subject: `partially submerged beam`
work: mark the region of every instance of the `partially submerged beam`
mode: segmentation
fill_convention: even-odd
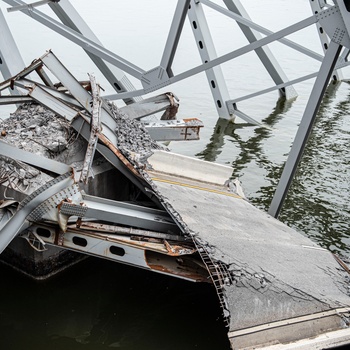
[[[350,48],[350,25],[347,24],[350,19],[350,14],[343,1],[336,1],[335,6],[317,14],[323,27],[331,38],[331,41],[321,66],[303,115],[289,155],[277,187],[269,209],[269,214],[277,218],[281,210],[291,184],[304,151],[308,139],[311,133],[324,93],[329,82],[343,47]]]

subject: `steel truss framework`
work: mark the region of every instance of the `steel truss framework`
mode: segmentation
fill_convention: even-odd
[[[0,24],[7,36],[8,47],[2,35],[0,43],[2,72],[7,80],[0,84],[0,92],[9,88],[14,92],[14,96],[0,96],[0,104],[36,101],[69,121],[71,125],[88,143],[82,167],[77,168],[27,152],[0,141],[0,155],[24,162],[52,174],[51,179],[29,194],[18,190],[16,200],[1,201],[0,209],[6,208],[5,214],[0,216],[0,255],[16,235],[22,234],[34,249],[43,250],[45,243],[78,251],[193,281],[207,282],[212,280],[224,312],[224,320],[229,325],[232,344],[243,334],[254,335],[258,331],[291,325],[343,313],[347,308],[326,311],[267,323],[254,326],[237,329],[229,322],[236,299],[225,298],[226,289],[232,285],[234,276],[226,264],[211,255],[211,244],[205,242],[219,226],[209,223],[213,216],[224,222],[223,231],[232,230],[235,218],[221,216],[228,202],[220,199],[217,212],[201,211],[197,214],[197,204],[212,203],[221,195],[242,202],[245,209],[247,203],[228,189],[213,186],[226,180],[233,169],[209,163],[216,169],[211,171],[205,166],[194,165],[192,159],[186,161],[199,173],[204,174],[208,183],[207,174],[223,175],[206,189],[195,184],[196,177],[192,171],[189,183],[174,182],[160,172],[154,177],[149,176],[152,171],[145,171],[145,164],[139,163],[137,159],[123,154],[117,146],[116,120],[108,103],[101,95],[93,75],[88,82],[78,82],[50,50],[25,68],[5,21],[0,17]],[[224,0],[229,10],[219,9],[239,21],[250,44],[221,57],[216,57],[202,9],[201,3],[217,8],[211,1],[179,0],[160,66],[146,72],[102,47],[80,20],[79,15],[72,24],[63,5],[71,6],[67,0],[45,0],[29,5],[17,0],[3,0],[15,6],[10,11],[23,11],[81,45],[109,79],[111,83],[120,93],[112,98],[123,98],[127,105],[124,110],[133,119],[155,112],[155,104],[159,110],[166,110],[165,119],[177,112],[176,98],[170,93],[143,100],[136,97],[203,71],[207,73],[208,80],[215,91],[213,95],[219,109],[227,108],[227,118],[234,113],[248,119],[244,113],[237,110],[237,100],[227,100],[228,94],[219,64],[253,50],[257,53],[277,85],[271,89],[278,89],[289,97],[294,91],[270,53],[264,46],[277,39],[322,62],[309,100],[270,209],[270,215],[278,215],[301,157],[330,77],[338,79],[333,69],[347,65],[346,58],[350,48],[350,0],[335,0],[334,6],[319,2],[322,10],[301,22],[275,33],[270,33],[251,22],[237,0]],[[142,200],[134,202],[98,197],[86,194],[77,182],[76,171],[80,171],[80,182],[86,183],[95,171],[93,159],[96,150],[109,164],[100,173],[115,169],[114,175],[121,173],[148,200],[146,205]],[[178,75],[173,74],[172,63],[187,13],[191,20],[204,64]],[[265,274],[279,281],[273,293],[286,294],[289,298],[295,291],[295,306],[303,299],[309,300],[313,310],[319,309],[319,301],[332,308],[332,298],[327,298],[325,302],[295,286],[288,284],[261,267],[264,275],[255,274],[251,286],[260,294],[265,294],[261,290],[266,287]],[[324,58],[282,37],[316,22],[327,33],[329,40],[324,42],[325,54]],[[313,260],[326,267],[329,260],[320,260],[301,251],[305,248],[319,251],[313,246],[283,244],[286,253],[299,257],[308,256],[305,266]],[[253,229],[252,239],[248,234],[247,244],[266,242],[267,233],[274,232],[276,222],[263,215],[270,222],[263,230]],[[48,3],[66,25],[62,25],[34,9]],[[144,87],[140,90],[132,90],[123,72],[119,69],[139,78]],[[321,275],[316,274],[319,281],[335,275],[330,268]],[[59,81],[59,85],[52,83],[44,69],[48,69]],[[238,258],[221,251],[223,260],[232,262]],[[197,225],[201,227],[205,238],[193,236]],[[273,262],[281,256],[281,244],[274,251]],[[29,75],[39,74],[42,83],[34,82]],[[170,204],[164,196],[178,192]],[[331,284],[340,292],[340,278]],[[311,266],[305,275],[308,280],[315,268]],[[262,38],[250,29],[259,30],[267,36]],[[261,335],[265,342],[275,335],[265,334]],[[209,219],[200,225],[198,218],[203,219],[203,212]],[[253,276],[248,270],[248,263],[241,273]],[[277,266],[275,271],[282,276],[287,274]],[[295,310],[289,302],[285,305],[294,315]],[[244,311],[253,294],[247,294]],[[246,230],[238,219],[238,226],[246,235]],[[335,297],[335,307],[344,302]],[[173,158],[173,168],[181,168]],[[284,239],[291,240],[292,234],[288,232]],[[16,58],[12,61],[10,57],[12,48]],[[183,221],[186,215],[190,216],[189,224]],[[286,283],[288,292],[278,286]],[[185,168],[184,157],[178,162]],[[285,228],[278,228],[281,238]],[[224,243],[222,236],[213,239]],[[245,284],[245,278],[234,282]],[[232,199],[230,207],[238,206]],[[199,198],[193,203],[196,191]],[[11,178],[6,173],[8,185]],[[241,244],[243,255],[246,249]],[[256,224],[262,226],[260,218]],[[304,303],[300,308],[304,314]],[[269,295],[265,298],[270,305]],[[325,296],[317,290],[317,295]]]
[[[226,119],[230,119],[234,116],[238,116],[250,123],[258,123],[237,109],[237,102],[276,90],[289,99],[294,98],[296,93],[292,85],[299,82],[316,76],[318,72],[289,81],[279,64],[272,54],[267,45],[275,40],[319,61],[323,61],[323,56],[286,38],[290,34],[316,23],[324,49],[326,50],[328,39],[326,33],[320,25],[317,13],[330,7],[325,1],[309,0],[315,15],[275,33],[251,21],[248,14],[239,0],[223,0],[225,7],[220,6],[209,0],[178,0],[168,36],[159,65],[151,70],[146,71],[105,48],[68,0],[52,1],[41,1],[31,4],[27,4],[20,0],[2,0],[12,6],[8,12],[21,11],[49,28],[82,47],[114,88],[116,93],[105,97],[109,99],[123,99],[127,105],[141,100],[141,96],[149,93],[202,72],[206,73],[213,97],[219,116]],[[231,99],[220,67],[219,65],[251,51],[255,51],[276,85],[270,88],[241,97]],[[250,43],[219,58],[216,53],[215,47],[205,15],[203,5],[235,20]],[[203,64],[176,75],[171,69],[186,17],[189,18],[198,49]],[[15,46],[13,42],[11,52],[11,57],[16,56],[14,61],[6,59],[7,53],[2,54],[8,68],[2,69],[5,76],[10,68],[11,72],[22,63],[18,50],[14,52]],[[36,8],[47,3],[62,22],[62,23],[41,12]],[[136,90],[125,74],[126,73],[136,78],[142,83],[142,89]],[[346,60],[348,52],[346,49],[334,69],[342,68],[348,64]],[[334,78],[338,79],[342,77],[335,73]],[[10,36],[9,30],[5,36]]]
[[[324,0],[309,0],[313,13],[310,17],[274,33],[250,20],[239,0],[223,0],[225,7],[220,6],[209,0],[178,0],[177,4],[159,66],[147,71],[128,61],[102,46],[100,42],[68,0],[50,0],[29,4],[19,0],[2,0],[13,7],[9,11],[21,11],[42,24],[82,47],[95,63],[116,91],[116,93],[105,97],[111,99],[123,99],[127,105],[141,100],[139,97],[202,72],[206,72],[219,116],[229,120],[235,114],[251,123],[255,121],[237,108],[237,102],[276,90],[288,98],[295,97],[295,92],[291,85],[317,76],[316,82],[307,106],[298,132],[270,209],[272,215],[277,217],[300,159],[326,86],[331,78],[338,80],[341,76],[333,71],[348,65],[349,43],[349,16],[350,6],[348,0],[334,0],[332,6]],[[231,100],[220,68],[221,64],[252,51],[256,52],[275,83],[275,86],[235,99]],[[235,20],[250,43],[224,55],[217,57],[214,44],[210,34],[210,30],[203,11],[203,5]],[[275,40],[323,63],[319,71],[290,81],[286,77],[281,68],[266,46]],[[177,74],[173,72],[172,65],[186,17],[190,19],[191,25],[203,63],[184,72]],[[2,74],[7,78],[22,65],[22,60],[3,17],[0,21],[4,34],[0,42]],[[286,38],[288,35],[315,24],[317,25],[325,55],[321,55]],[[47,3],[62,22],[61,23],[38,10],[37,7]],[[141,82],[142,88],[137,90],[132,85],[124,73],[129,74]]]

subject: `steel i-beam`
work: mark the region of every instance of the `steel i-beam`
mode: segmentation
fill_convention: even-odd
[[[277,61],[267,46],[255,49],[255,51],[276,85],[283,83],[288,81],[288,79]],[[231,11],[242,16],[242,17],[250,19],[248,14],[239,0],[223,0],[227,8]],[[250,43],[252,43],[262,38],[262,37],[259,33],[244,25],[238,23],[242,31]],[[297,94],[295,90],[291,85],[287,87],[279,90],[281,95],[285,95],[287,99],[291,99],[296,98]]]
[[[3,227],[0,233],[0,254],[16,236],[18,233],[26,228],[30,225],[28,218],[37,208],[41,203],[45,201],[56,193],[68,187],[74,183],[73,173],[69,172],[56,178],[45,184],[34,192],[23,201],[21,203],[19,208],[15,214]]]
[[[59,2],[55,3],[50,2],[49,5],[61,21],[68,27],[80,33],[87,38],[102,46],[102,44],[74,7],[68,0],[60,0]],[[84,50],[106,78],[114,89],[119,93],[122,92],[126,92],[135,90],[134,86],[126,76],[122,70],[103,60],[98,56],[88,51],[83,48]],[[125,98],[124,101],[127,105],[142,100],[141,96],[132,98]]]
[[[300,124],[288,158],[274,196],[269,209],[269,214],[278,218],[278,216],[288,192],[290,186],[295,174],[307,142],[308,138],[311,133],[314,122],[326,88],[333,73],[334,68],[339,58],[341,51],[344,45],[348,50],[350,46],[350,2],[342,0],[334,0],[335,5],[327,9],[316,15],[316,17],[331,39],[329,46],[321,66]]]
[[[166,44],[164,50],[160,65],[167,73],[169,77],[173,76],[172,69],[171,68],[176,51],[180,38],[186,16],[189,6],[191,0],[178,0],[178,2],[168,36]]]
[[[217,58],[217,55],[212,37],[205,16],[202,6],[198,1],[191,0],[191,6],[188,11],[188,16],[201,58],[203,65],[213,59]],[[220,65],[206,70],[206,75],[219,117],[226,119],[232,119],[233,117],[228,108],[226,103],[230,98],[226,83]]]
[[[325,91],[334,69],[343,46],[331,41],[318,75],[316,80],[298,130],[278,185],[269,209],[269,214],[277,218],[279,214],[284,202],[300,161],[315,120],[321,102]]]
[[[5,18],[0,8],[0,69],[4,79],[8,79],[10,78],[19,72],[22,71],[25,65],[14,39],[5,19]],[[11,95],[18,95],[20,94],[16,88],[14,89],[10,89]]]

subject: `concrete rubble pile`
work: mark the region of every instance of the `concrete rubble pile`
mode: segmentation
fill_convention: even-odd
[[[39,105],[33,104],[26,104],[19,107],[9,118],[5,119],[0,122],[1,140],[20,149],[68,164],[73,163],[74,159],[74,155],[81,153],[86,148],[85,141],[72,130],[68,122],[54,113]],[[29,194],[45,183],[52,179],[52,176],[38,170],[22,162],[9,159],[0,156],[0,162],[2,171],[0,181],[5,181],[11,179],[9,186],[13,186],[19,190]]]
[[[76,171],[80,172],[86,149],[86,142],[70,125],[68,121],[42,106],[35,104],[23,104],[9,118],[0,120],[1,140],[20,149],[40,155],[69,165],[73,165]],[[115,131],[118,136],[117,148],[132,162],[142,166],[155,149],[166,149],[151,138],[147,130],[139,121],[130,119],[120,112],[115,104],[109,101],[108,105],[118,125]],[[9,186],[13,186],[19,190],[29,194],[53,177],[22,162],[0,156],[1,171],[0,176],[1,183],[11,178]]]
[[[164,150],[166,149],[153,140],[148,132],[141,122],[137,121],[138,120],[128,118],[125,114],[121,113],[115,104],[109,101],[108,105],[118,125],[115,131],[117,135],[117,146],[120,151],[132,161],[143,164],[147,159],[147,158],[151,156],[154,150]]]

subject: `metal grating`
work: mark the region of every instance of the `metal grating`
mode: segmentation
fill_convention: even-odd
[[[209,273],[218,296],[220,305],[223,312],[223,319],[226,326],[229,327],[230,321],[230,316],[227,305],[224,291],[226,286],[232,285],[233,282],[232,277],[227,267],[227,265],[219,261],[214,261],[211,257],[210,253],[208,250],[209,247],[202,244],[195,239],[194,240],[195,244],[200,255],[209,272]]]

